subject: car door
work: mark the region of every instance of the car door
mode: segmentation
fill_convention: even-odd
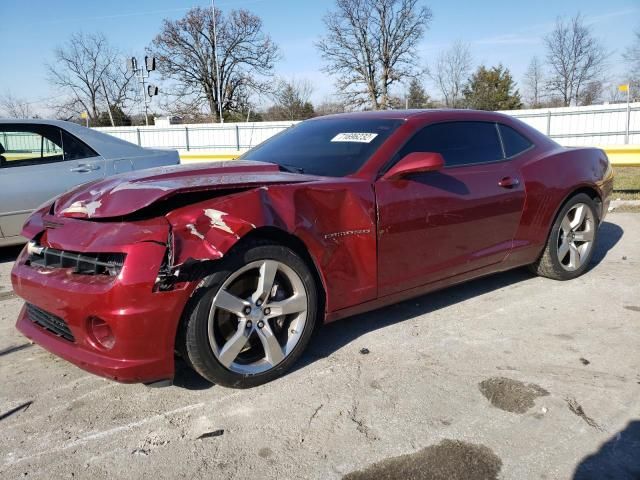
[[[413,288],[475,269],[498,263],[509,253],[519,223],[525,196],[516,165],[505,157],[504,149],[495,122],[448,122],[429,125],[418,131],[394,158],[395,162],[411,152],[436,152],[444,156],[445,168],[439,171],[426,172],[399,179],[379,179],[375,185],[378,213],[378,262],[379,292],[381,296]]]
[[[94,151],[80,140],[63,129],[56,126],[43,124],[6,124],[0,124],[0,183],[0,225],[6,240],[19,235],[23,224],[27,217],[34,209],[47,200],[77,185],[101,178],[104,174],[104,160]]]

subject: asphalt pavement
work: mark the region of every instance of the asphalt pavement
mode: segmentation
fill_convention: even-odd
[[[13,328],[22,302],[11,291],[9,273],[17,248],[0,249],[0,478],[208,478],[259,479],[420,478],[582,479],[595,478],[638,479],[640,473],[640,214],[615,212],[607,215],[590,271],[574,281],[558,282],[533,276],[524,269],[499,274],[329,325],[318,331],[302,361],[285,377],[252,390],[234,390],[211,385],[181,365],[174,386],[160,389],[114,383],[85,372],[31,344]]]

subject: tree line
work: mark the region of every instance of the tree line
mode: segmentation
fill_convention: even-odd
[[[177,20],[164,19],[158,34],[151,41],[145,53],[156,58],[161,83],[162,101],[151,108],[194,122],[219,121],[220,111],[225,121],[299,120],[325,114],[352,110],[447,107],[495,110],[593,104],[604,99],[615,102],[621,100],[621,94],[610,86],[608,92],[604,76],[610,56],[582,15],[578,14],[569,19],[558,18],[552,31],[543,38],[544,51],[532,59],[523,79],[521,93],[509,69],[503,65],[476,65],[468,44],[458,41],[439,53],[428,66],[421,63],[418,49],[433,20],[432,10],[419,0],[335,0],[335,4],[323,19],[325,29],[315,46],[323,61],[323,70],[335,79],[336,95],[315,105],[311,101],[313,86],[309,80],[280,78],[274,73],[282,52],[265,30],[261,18],[245,9],[224,11],[195,6]],[[54,49],[51,63],[47,67],[47,80],[60,94],[53,98],[50,105],[58,118],[77,120],[84,115],[93,126],[110,125],[112,117],[119,126],[142,121],[136,113],[143,92],[134,74],[125,67],[124,55],[112,46],[103,33],[75,33],[63,44]],[[633,91],[640,89],[640,33],[639,29],[632,44],[623,53]],[[0,109],[8,116],[25,117],[33,115],[29,104],[7,93],[0,97]],[[433,96],[428,94],[424,83],[428,78]]]

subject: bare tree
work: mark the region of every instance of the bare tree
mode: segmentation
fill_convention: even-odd
[[[347,107],[344,103],[338,102],[334,99],[330,97],[326,97],[314,107],[315,113],[318,116],[322,116],[327,115],[344,113],[348,111]]]
[[[149,50],[158,60],[159,70],[164,78],[174,82],[175,94],[179,108],[191,107],[200,109],[204,106],[212,117],[217,118],[218,107],[221,103],[223,113],[241,111],[249,92],[265,93],[271,88],[268,78],[272,76],[274,65],[279,56],[277,47],[263,30],[262,19],[246,10],[233,10],[225,17],[219,9],[215,10],[215,35],[212,9],[196,7],[189,10],[183,18],[175,21],[165,19],[161,32],[155,37]],[[216,82],[219,74],[220,84]]]
[[[266,118],[274,120],[303,120],[314,116],[314,108],[310,101],[311,94],[313,93],[313,85],[307,80],[290,80],[280,79],[275,90],[272,95],[275,104],[266,113]]]
[[[538,108],[541,106],[544,93],[544,84],[545,80],[544,75],[543,66],[538,57],[534,55],[524,75],[524,84],[526,91],[527,99],[528,103],[531,108]]]
[[[437,59],[434,67],[429,69],[428,73],[431,78],[442,95],[444,103],[446,107],[457,108],[462,106],[463,100],[463,90],[471,71],[473,59],[468,46],[461,41],[456,41],[450,48],[440,53]]]
[[[21,98],[15,96],[10,92],[8,92],[0,97],[0,113],[8,118],[29,118],[34,117],[35,113],[28,102]]]
[[[104,96],[103,82],[107,89],[110,105],[122,108],[131,97],[134,85],[132,72],[127,72],[124,59],[115,49],[110,46],[105,36],[100,33],[94,34],[74,33],[65,45],[58,47],[54,50],[54,63],[47,65],[49,82],[55,86],[64,94],[63,99],[53,105],[59,116],[66,118],[76,117],[83,112],[87,113],[91,122],[97,121],[101,111],[107,111],[107,103]]]
[[[358,107],[368,107],[375,110],[389,107],[390,87],[395,83],[401,81],[415,74],[416,56],[416,45],[423,36],[432,18],[431,10],[425,6],[420,6],[417,0],[336,0],[336,10],[328,13],[323,20],[328,33],[316,44],[326,64],[324,69],[328,74],[337,75],[337,87],[343,99],[351,105]]]
[[[634,43],[628,47],[623,55],[623,57],[627,65],[628,73],[628,82],[630,83],[631,95],[636,98],[640,98],[640,28],[635,33]]]
[[[592,105],[597,103],[601,101],[604,93],[604,85],[602,81],[598,80],[594,80],[585,84],[580,93],[578,100],[578,104],[584,106]]]
[[[604,70],[607,55],[602,45],[594,36],[589,26],[586,25],[582,16],[578,14],[567,22],[559,18],[553,31],[544,38],[547,51],[547,61],[551,71],[547,86],[550,91],[558,94],[562,99],[565,106],[569,106],[572,102],[579,103],[582,89],[590,82],[598,79]]]

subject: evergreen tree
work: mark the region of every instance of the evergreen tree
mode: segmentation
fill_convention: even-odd
[[[114,105],[111,108],[111,112],[116,127],[117,126],[132,126],[132,119],[124,112],[120,106]],[[102,111],[99,115],[95,121],[91,122],[92,126],[104,127],[105,126],[112,126],[110,117],[108,111]]]
[[[413,78],[409,84],[409,88],[407,100],[408,108],[429,108],[431,103],[428,94],[426,94],[425,90],[421,82],[417,78]]]
[[[480,66],[470,79],[464,90],[464,94],[465,102],[467,107],[481,110],[509,110],[520,109],[523,105],[518,91],[509,70],[501,65],[487,69],[485,66]]]

